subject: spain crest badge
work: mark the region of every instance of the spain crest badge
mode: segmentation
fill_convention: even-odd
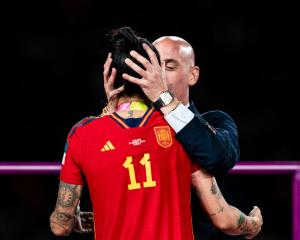
[[[154,131],[156,136],[157,143],[161,146],[165,148],[167,148],[172,145],[172,138],[169,126],[161,126],[159,127],[154,127]]]

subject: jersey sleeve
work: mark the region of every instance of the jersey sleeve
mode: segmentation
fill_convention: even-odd
[[[68,135],[68,137],[63,156],[62,165],[60,176],[60,180],[62,181],[70,184],[83,185],[84,183],[82,171],[82,156],[81,154],[82,150],[82,146],[80,138],[77,133],[73,128]]]

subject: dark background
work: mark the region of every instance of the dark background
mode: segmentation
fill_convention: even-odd
[[[10,1],[3,4],[1,36],[2,68],[1,75],[1,134],[2,142],[0,161],[61,161],[65,141],[70,128],[83,117],[99,114],[105,101],[102,83],[102,66],[107,55],[105,34],[111,29],[128,25],[151,41],[163,35],[175,35],[185,38],[193,45],[201,72],[200,80],[196,86],[191,89],[191,98],[196,104],[201,112],[217,109],[223,110],[232,116],[238,125],[241,151],[241,160],[270,161],[274,160],[287,161],[300,159],[300,151],[298,145],[299,123],[298,56],[295,50],[299,47],[298,28],[298,9],[295,2],[290,0],[266,1],[204,1],[162,2],[158,3],[146,2],[134,4],[85,0],[43,1]],[[0,239],[52,239],[47,226],[48,216],[54,207],[58,182],[57,176],[1,176],[4,193],[0,201]],[[290,176],[232,176],[228,182],[229,192],[241,192],[230,196],[234,204],[247,212],[255,204],[264,206],[265,215],[265,229],[260,239],[290,239]],[[281,217],[280,222],[275,219],[279,212]]]

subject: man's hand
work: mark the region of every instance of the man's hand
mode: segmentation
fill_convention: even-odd
[[[251,239],[258,235],[261,230],[262,224],[263,224],[263,220],[260,209],[259,208],[255,206],[251,212],[250,211],[249,216],[251,223],[252,227],[249,229],[251,229],[251,233],[247,234],[245,237],[247,239]]]
[[[91,233],[93,230],[94,219],[93,216],[93,212],[82,212],[81,213],[79,203],[76,210],[74,226],[74,231],[78,233],[82,233],[86,234],[87,233]]]
[[[142,77],[141,79],[126,74],[121,75],[124,79],[129,81],[140,86],[147,97],[153,102],[157,100],[162,92],[168,90],[166,82],[165,64],[163,61],[161,67],[156,55],[148,45],[144,43],[143,46],[149,57],[151,62],[139,54],[135,51],[131,51],[130,54],[134,58],[145,67],[145,70],[139,66],[131,60],[129,58],[125,59],[125,62],[128,66]]]
[[[114,85],[116,74],[116,70],[114,67],[109,75],[109,71],[112,61],[111,53],[109,53],[105,63],[103,67],[104,69],[103,71],[104,87],[108,102],[108,104],[107,106],[109,114],[115,112],[117,105],[119,97],[119,95],[124,89],[124,85],[116,89],[114,89]]]

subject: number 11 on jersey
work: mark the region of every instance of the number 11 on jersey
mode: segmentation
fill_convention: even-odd
[[[153,181],[152,177],[151,164],[150,159],[150,155],[149,153],[145,153],[143,157],[140,161],[140,164],[144,166],[145,166],[146,177],[146,181],[143,183],[143,187],[146,188],[151,187],[155,187],[156,185],[156,181]],[[134,166],[132,162],[133,160],[131,156],[127,156],[126,160],[123,165],[123,167],[127,168],[129,172],[130,184],[128,184],[128,190],[134,190],[142,188],[140,183],[137,183],[136,179]]]

